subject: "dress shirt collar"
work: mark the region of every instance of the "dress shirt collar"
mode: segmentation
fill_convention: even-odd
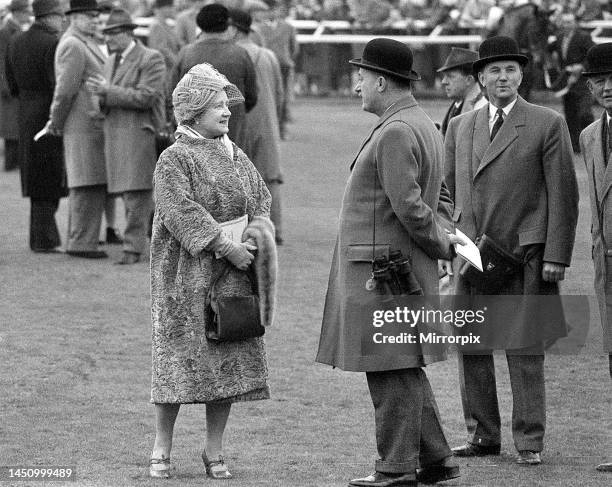
[[[491,103],[489,103],[489,122],[491,123],[495,120],[498,107],[495,106]],[[507,118],[510,112],[516,103],[516,102],[518,98],[514,98],[516,99],[503,108],[502,109],[502,110],[504,114],[504,119]]]

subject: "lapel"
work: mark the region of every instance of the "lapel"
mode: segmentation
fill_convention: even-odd
[[[471,136],[473,141],[472,154],[472,173],[474,178],[487,149],[490,144],[490,137],[488,121],[489,113],[488,103],[477,111],[472,128],[472,132]]]
[[[453,110],[453,109],[455,102],[453,101],[449,107],[444,118],[441,126],[441,130],[443,134],[445,134],[448,127],[448,124],[450,119],[450,115]]]
[[[127,72],[133,69],[132,65],[138,61],[142,47],[138,41],[134,41],[137,43],[130,52],[126,56],[118,67],[111,82],[119,81],[125,74]],[[112,72],[112,68],[116,54],[112,55],[112,62],[109,62]]]
[[[105,62],[106,58],[104,54],[92,37],[87,36],[73,28],[69,29],[70,34],[82,41],[88,50],[93,54],[100,65],[103,66]]]
[[[479,142],[479,146],[484,143],[484,139],[487,138],[487,145],[474,177],[476,178],[481,171],[501,154],[514,140],[518,138],[518,132],[516,127],[525,125],[526,113],[526,102],[519,96],[516,103],[510,112],[493,141],[489,143],[490,135],[488,124],[488,105],[482,109],[485,113],[486,125],[484,132],[481,126],[477,127]]]
[[[602,204],[608,192],[612,186],[612,164],[606,165],[606,157],[604,145],[603,132],[606,122],[606,112],[604,110],[598,124],[591,135],[593,141],[589,145],[591,152],[591,157],[587,159],[587,168],[593,177],[595,186],[600,206]],[[592,163],[588,164],[590,159]]]
[[[405,108],[416,106],[417,103],[412,93],[394,103],[383,113],[362,143],[360,148],[357,154],[354,158],[350,166],[350,170],[352,170],[359,156],[372,137],[375,131],[390,118],[399,111]]]

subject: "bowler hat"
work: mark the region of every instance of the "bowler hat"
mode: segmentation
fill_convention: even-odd
[[[235,26],[239,30],[245,33],[249,33],[251,29],[252,19],[251,15],[248,12],[238,9],[231,8],[233,9],[229,9],[229,15],[231,24]]]
[[[612,72],[612,42],[608,42],[606,43],[596,44],[587,51],[586,61],[587,71],[582,72],[582,75],[587,77],[591,76],[595,76]]]
[[[74,13],[84,12],[89,11],[99,11],[100,9],[98,5],[96,0],[70,0],[69,9],[64,13],[67,15]]]
[[[172,7],[174,4],[173,0],[156,0],[154,4],[154,8],[161,8],[168,7]]]
[[[367,43],[363,51],[361,58],[349,60],[349,63],[356,66],[379,73],[387,74],[399,79],[406,80],[419,80],[420,76],[416,72],[412,70],[413,58],[412,52],[408,46],[396,40],[385,38],[376,38]]]
[[[8,10],[12,12],[26,11],[29,10],[30,5],[29,0],[11,0],[11,1],[8,7]]]
[[[477,73],[486,65],[493,62],[507,60],[518,62],[521,66],[525,66],[528,62],[528,58],[519,53],[519,48],[517,42],[512,38],[504,36],[494,36],[483,41],[479,47],[479,58],[473,64],[473,72]]]
[[[218,4],[209,4],[202,7],[202,8],[198,13],[196,19],[197,26],[204,32],[222,32],[226,30],[229,24],[229,14],[228,10],[224,5]]]
[[[129,13],[125,10],[121,8],[116,8],[111,11],[109,16],[102,30],[104,33],[114,30],[132,30],[139,26],[131,21],[132,19]]]
[[[463,48],[456,47],[452,47],[451,51],[445,61],[444,65],[436,71],[440,73],[453,69],[463,68],[463,67],[471,69],[473,62],[478,59],[478,53],[475,51]]]
[[[32,4],[33,13],[36,18],[38,18],[53,14],[58,15],[64,15],[64,11],[62,6],[59,0],[34,0]]]

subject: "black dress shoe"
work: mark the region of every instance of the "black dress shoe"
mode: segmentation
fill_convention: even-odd
[[[70,256],[91,259],[101,259],[109,257],[106,252],[98,250],[92,251],[81,251],[67,250],[65,253]]]
[[[107,227],[106,232],[106,244],[122,244],[124,240],[120,238],[114,228],[111,227]]]
[[[119,265],[129,265],[134,264],[140,261],[140,259],[141,255],[139,253],[124,251],[121,259],[115,262],[114,263],[114,264]]]
[[[485,446],[468,443],[458,447],[452,448],[452,451],[455,456],[462,457],[474,457],[492,455],[499,455],[501,450],[500,445],[495,445]]]
[[[37,253],[42,253],[46,254],[55,253],[61,253],[61,251],[59,249],[55,248],[31,248],[32,252]]]
[[[417,480],[422,483],[427,484],[432,484],[449,480],[460,477],[460,473],[459,466],[432,465],[426,466],[421,469],[417,470]]]
[[[414,475],[415,474],[387,474],[379,472],[375,472],[375,473],[364,478],[354,479],[349,482],[349,487],[417,487],[418,483]]]

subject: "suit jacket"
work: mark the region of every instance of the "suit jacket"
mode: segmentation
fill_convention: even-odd
[[[103,101],[103,108],[105,113],[104,128],[106,165],[108,178],[108,192],[113,193],[152,189],[152,178],[157,156],[155,141],[156,133],[165,126],[164,91],[166,70],[163,58],[158,51],[144,47],[139,41],[135,45],[112,75],[116,54],[110,55],[104,67],[104,74],[110,85]]]
[[[103,117],[99,110],[97,97],[87,90],[85,83],[86,79],[92,76],[102,76],[104,63],[106,58],[93,37],[85,35],[71,26],[61,38],[55,56],[56,84],[49,117],[53,126],[63,131],[66,166],[69,187],[107,184],[104,154],[103,129]]]
[[[607,262],[612,256],[612,196],[611,192],[612,184],[612,166],[605,163],[603,147],[603,127],[606,122],[606,112],[604,111],[601,118],[584,129],[580,136],[581,153],[586,166],[591,205],[593,246],[592,251],[595,273],[595,286],[603,329],[604,339],[604,350],[612,354],[612,296],[606,293],[605,288],[612,278],[607,272]]]
[[[11,94],[6,75],[6,68],[8,49],[9,44],[12,37],[21,32],[21,28],[17,22],[10,17],[0,31],[0,133],[0,138],[12,140],[17,140],[19,131],[17,122],[18,106],[18,99]]]
[[[449,240],[437,219],[443,175],[443,140],[433,122],[418,105],[413,96],[409,95],[394,104],[380,117],[363,143],[351,166],[351,172],[345,191],[340,214],[339,229],[330,272],[317,361],[351,371],[379,371],[421,366],[444,358],[444,353],[423,348],[418,344],[403,355],[368,354],[362,350],[362,338],[368,339],[368,333],[372,331],[372,315],[368,306],[379,307],[380,300],[376,293],[365,289],[365,283],[371,277],[372,233],[373,225],[376,220],[376,247],[402,251],[403,255],[411,259],[414,273],[426,295],[438,295],[437,259],[450,257]],[[450,219],[449,211],[445,208],[445,217]]]
[[[488,104],[488,102],[481,91],[480,86],[477,81],[470,91],[463,99],[460,111],[455,116],[480,108]],[[441,131],[443,136],[445,135],[451,116],[455,102],[454,100],[449,107],[443,120],[441,127]]]
[[[585,64],[587,51],[595,44],[590,35],[582,30],[577,29],[569,41],[566,54],[564,57],[563,52],[564,35],[559,36],[548,48],[553,52],[555,52],[558,58],[558,67],[560,74],[558,80],[553,80],[553,90],[563,89],[569,78],[565,72],[565,67],[574,64]],[[570,87],[570,91],[587,95],[591,95],[585,78],[580,76],[575,84]]]
[[[453,218],[458,228],[473,240],[485,233],[523,262],[522,271],[498,294],[519,295],[558,294],[558,285],[545,282],[541,279],[542,261],[570,265],[578,213],[578,194],[571,143],[567,126],[562,116],[553,110],[531,104],[519,97],[494,140],[490,142],[487,106],[452,119],[445,140],[445,160],[446,182],[455,204]],[[533,324],[535,314],[530,314],[531,308],[515,309],[511,317],[506,319],[506,330],[515,330],[505,336],[510,341],[494,341],[494,348],[523,348],[547,338],[565,336],[565,323]],[[470,285],[457,275],[455,293],[470,294]],[[487,326],[493,335],[496,331]]]

